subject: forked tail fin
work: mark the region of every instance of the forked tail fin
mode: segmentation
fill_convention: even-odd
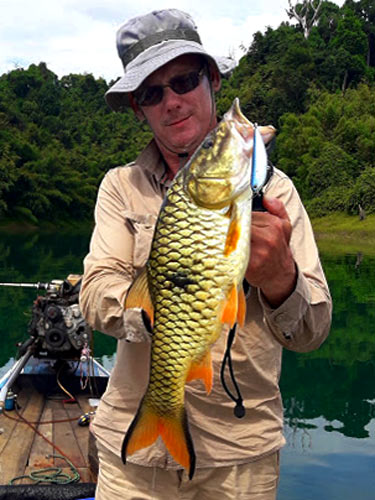
[[[145,404],[144,399],[139,408],[135,417],[129,427],[124,439],[122,446],[122,459],[125,465],[127,456],[128,456],[141,449],[149,446],[154,443],[160,435],[166,447],[173,458],[188,471],[191,480],[195,470],[195,454],[193,442],[189,430],[187,416],[184,406],[176,414],[165,416],[158,415],[155,411]]]

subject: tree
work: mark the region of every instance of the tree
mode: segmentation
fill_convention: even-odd
[[[345,211],[349,213],[357,213],[359,202],[368,212],[375,211],[374,181],[375,177],[375,95],[374,88],[361,83],[356,89],[348,89],[345,94],[324,92],[315,94],[307,112],[303,114],[287,113],[281,119],[281,131],[277,138],[277,165],[288,174],[292,176],[310,213],[314,215],[324,215],[333,211]]]
[[[359,82],[365,74],[366,70],[367,38],[362,29],[361,22],[351,10],[346,10],[344,15],[338,23],[336,34],[331,42],[332,53],[335,53],[336,65],[342,80],[341,88],[344,92],[352,82]]]
[[[367,65],[370,67],[375,67],[375,4],[373,0],[361,0],[357,1],[351,0],[346,0],[343,8],[348,8],[352,10],[355,14],[361,21],[363,26],[363,31],[366,33],[368,41],[367,60]]]
[[[0,209],[1,217],[28,219],[34,223],[45,220],[55,221],[91,218],[98,185],[107,169],[132,161],[150,138],[150,134],[143,125],[139,124],[131,113],[112,113],[105,104],[104,95],[108,87],[104,79],[96,79],[91,75],[68,75],[60,80],[43,62],[25,69],[13,71],[0,77]]]
[[[316,30],[319,34],[320,38],[324,41],[325,44],[328,44],[334,35],[335,35],[338,23],[342,16],[342,9],[336,4],[332,2],[328,1],[324,1],[321,5],[319,15],[317,20],[316,27],[312,28],[311,34]],[[324,46],[323,50],[326,48]]]
[[[292,5],[292,1],[288,0],[289,10],[286,11],[290,19],[294,18],[297,20],[301,27],[305,38],[308,38],[310,34],[312,28],[315,24],[317,22],[318,16],[323,0],[304,0],[302,4],[298,3],[294,6]]]

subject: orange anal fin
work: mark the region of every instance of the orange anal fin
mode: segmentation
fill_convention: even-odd
[[[211,392],[213,381],[213,373],[211,356],[211,352],[207,350],[207,352],[202,360],[196,362],[192,361],[190,368],[186,381],[187,382],[197,379],[201,379],[204,383],[206,390],[207,394]]]
[[[149,290],[147,274],[146,267],[142,272],[136,279],[131,286],[126,297],[125,302],[125,309],[134,308],[140,308],[144,309],[150,319],[151,325],[153,327],[154,319],[154,309],[151,298]]]
[[[169,452],[175,460],[189,472],[189,478],[192,479],[195,469],[195,464],[196,460],[194,448],[191,436],[188,428],[188,424],[185,409],[182,409],[181,414],[181,418],[169,418],[167,419],[161,418],[159,422],[159,429],[163,440]]]
[[[236,322],[241,326],[243,326],[245,321],[246,311],[246,301],[244,292],[242,286],[238,292],[236,285],[233,285],[224,306],[221,318],[222,323],[226,323],[232,328]]]
[[[246,301],[245,294],[243,288],[242,286],[238,295],[238,304],[237,321],[240,326],[243,327],[245,322],[246,312]]]
[[[238,295],[237,288],[234,284],[231,289],[227,299],[224,306],[221,319],[222,323],[229,324],[232,328],[235,323],[237,318],[238,306]]]

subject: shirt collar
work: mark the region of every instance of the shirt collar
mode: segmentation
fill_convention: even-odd
[[[144,169],[150,172],[160,184],[164,185],[167,187],[171,184],[171,180],[168,178],[167,171],[167,166],[154,139],[152,139],[143,151],[139,155],[136,162],[139,165]]]

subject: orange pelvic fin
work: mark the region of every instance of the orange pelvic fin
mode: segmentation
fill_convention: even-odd
[[[203,359],[191,363],[190,369],[186,381],[188,382],[197,379],[201,379],[204,383],[206,389],[207,395],[211,392],[213,381],[213,371],[212,366],[211,353],[209,349],[203,358]]]
[[[144,309],[147,314],[150,318],[151,326],[153,326],[154,320],[154,309],[151,298],[149,290],[147,274],[146,267],[132,284],[129,290],[125,300],[125,309],[132,308],[140,308]]]
[[[224,256],[228,257],[237,247],[241,232],[240,222],[238,216],[237,206],[234,204],[232,204],[229,211],[228,215],[230,218],[230,222],[227,234],[224,250]]]
[[[195,456],[194,447],[188,427],[187,416],[184,408],[181,409],[178,415],[169,415],[168,417],[157,415],[142,403],[125,436],[122,446],[122,459],[125,464],[127,456],[154,443],[160,435],[166,447],[173,458],[189,472],[189,478],[192,479],[195,469]]]
[[[240,326],[244,326],[246,314],[246,300],[244,291],[242,285],[238,294],[238,304],[237,321]]]
[[[246,301],[242,285],[239,291],[236,285],[234,284],[231,289],[229,293],[228,297],[224,305],[221,319],[222,323],[226,323],[232,328],[237,321],[242,327],[245,321],[246,309]]]

